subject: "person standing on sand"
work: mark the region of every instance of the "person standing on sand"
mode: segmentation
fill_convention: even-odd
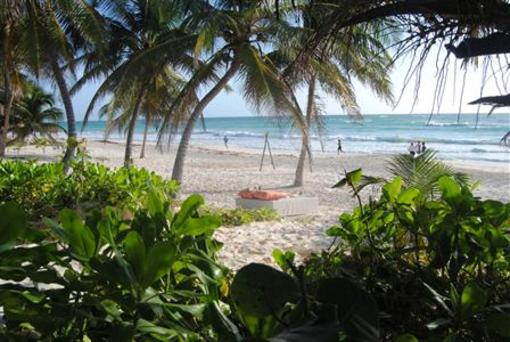
[[[411,142],[409,147],[408,149],[411,155],[414,156],[415,156],[416,152],[417,152],[416,147],[414,143],[415,142]]]
[[[342,148],[342,144],[341,139],[338,139],[337,142],[337,153],[338,155],[341,151],[342,153],[344,152]]]
[[[228,140],[229,140],[227,136],[225,134],[223,141],[224,140],[225,147],[228,151]]]
[[[424,153],[425,152],[427,148],[425,144],[425,141],[422,141],[421,144],[421,153]]]

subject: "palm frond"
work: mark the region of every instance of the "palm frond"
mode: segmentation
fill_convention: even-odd
[[[457,172],[445,163],[437,159],[437,153],[429,148],[423,153],[415,157],[409,154],[401,154],[394,157],[388,162],[388,171],[394,176],[400,176],[403,180],[406,187],[414,187],[418,189],[423,193],[433,195],[436,193],[438,186],[437,181],[444,176],[449,176],[454,178],[461,184],[468,186],[470,185],[469,177],[463,173]]]

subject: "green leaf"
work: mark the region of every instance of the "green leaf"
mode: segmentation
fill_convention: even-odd
[[[327,235],[333,237],[338,237],[343,235],[343,230],[341,227],[337,226],[332,226],[334,227],[330,227],[326,232]]]
[[[275,249],[272,254],[273,258],[278,266],[284,271],[289,270],[290,266],[294,264],[295,257],[295,253],[291,251],[288,251],[284,252],[279,249]]]
[[[75,211],[68,209],[64,209],[60,212],[59,217],[61,224],[64,229],[67,240],[71,248],[73,254],[82,259],[88,259],[94,255],[96,247],[95,237],[92,231],[84,225],[79,215]]]
[[[211,215],[205,215],[198,218],[189,218],[185,220],[181,227],[178,231],[178,233],[188,236],[196,236],[209,233],[213,231],[221,225],[221,220],[219,217]]]
[[[38,304],[42,302],[42,301],[47,297],[43,294],[32,293],[28,291],[24,291],[19,293],[26,299],[33,303]]]
[[[146,335],[151,335],[151,336],[163,338],[167,340],[172,340],[178,336],[178,332],[176,330],[167,328],[162,326],[159,326],[151,322],[144,319],[138,319],[136,328],[139,332]]]
[[[461,193],[461,186],[450,177],[448,176],[442,176],[438,181],[439,187],[442,193],[442,198],[448,201],[449,200],[457,198]]]
[[[414,204],[414,200],[420,195],[420,191],[418,189],[414,188],[410,188],[402,192],[398,197],[397,202],[399,203],[411,205]]]
[[[252,316],[262,318],[280,310],[286,302],[295,302],[299,293],[297,286],[292,277],[269,266],[263,264],[251,263],[238,271],[234,278],[231,288],[231,295],[233,300],[236,305],[242,312]]]
[[[347,178],[342,178],[341,180],[331,187],[333,188],[337,188],[344,187],[346,184],[347,186],[347,180],[348,182]]]
[[[471,316],[479,311],[484,308],[488,300],[486,292],[474,282],[470,282],[463,290],[461,296],[461,313],[462,317],[467,318]]]
[[[192,316],[197,318],[202,316],[208,304],[207,303],[195,304],[181,304],[165,303],[164,306],[170,308],[174,310],[185,312],[191,314]]]
[[[108,299],[104,299],[106,300],[101,301],[101,305],[105,311],[106,313],[115,318],[121,319],[122,310],[118,304],[112,300]]]
[[[207,305],[205,314],[210,320],[212,326],[218,337],[218,340],[228,342],[241,341],[242,339],[240,335],[238,327],[231,321],[219,304],[218,301],[213,301]]]
[[[405,335],[401,335],[394,341],[397,342],[419,342],[419,341],[414,335],[408,334],[403,334]]]
[[[346,176],[346,177],[351,184],[355,187],[357,187],[361,182],[363,173],[361,168],[347,173]]]
[[[349,339],[363,341],[379,341],[379,330],[378,309],[375,300],[365,291],[349,280],[341,278],[334,278],[332,279],[325,279],[320,282],[317,292],[317,300],[322,303],[336,305],[338,309],[338,316],[341,322],[344,322],[345,332]]]
[[[171,268],[176,258],[177,249],[174,243],[167,241],[165,242],[160,242],[155,244],[148,252],[145,264],[145,273],[144,280],[141,286],[147,287],[155,282],[168,272]]]
[[[146,248],[143,240],[141,236],[135,231],[130,231],[124,239],[124,248],[126,255],[126,259],[130,264],[132,266],[139,281],[141,280],[144,274],[144,270],[146,255]]]
[[[488,316],[487,321],[487,326],[490,331],[494,332],[500,336],[507,338],[510,338],[510,314],[506,313],[499,312],[493,313]]]
[[[146,202],[146,206],[151,216],[153,216],[159,213],[160,214],[164,214],[165,212],[165,200],[163,199],[163,195],[162,193],[155,190],[156,189],[152,189],[148,192]]]
[[[402,178],[400,177],[396,177],[393,181],[388,183],[383,186],[383,193],[386,198],[390,201],[392,202],[396,200],[397,196],[400,194],[402,186]]]
[[[173,229],[179,229],[184,223],[187,219],[191,218],[196,211],[204,202],[203,197],[197,194],[194,194],[190,196],[183,202],[179,211],[174,217],[172,224]]]
[[[10,245],[15,243],[16,239],[22,237],[27,228],[27,218],[24,211],[16,204],[12,202],[8,202],[0,206],[0,253],[2,249],[1,245]]]

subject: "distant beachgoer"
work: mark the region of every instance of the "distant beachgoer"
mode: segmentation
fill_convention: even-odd
[[[421,153],[424,153],[425,152],[427,148],[424,141],[422,141],[421,144]]]
[[[416,147],[414,143],[415,142],[411,142],[409,147],[408,149],[411,155],[414,156],[415,156],[415,155],[417,151]]]
[[[337,142],[337,153],[338,155],[341,151],[343,154],[342,144],[341,139],[338,139]]]
[[[225,148],[228,149],[228,142],[229,140],[227,136],[225,134],[223,141],[224,139]]]

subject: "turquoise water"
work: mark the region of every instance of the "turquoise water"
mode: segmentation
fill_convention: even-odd
[[[409,142],[416,140],[425,141],[428,147],[437,150],[441,158],[457,160],[480,160],[510,163],[510,150],[500,144],[500,139],[510,128],[510,114],[499,114],[489,117],[481,116],[476,127],[476,115],[463,114],[458,122],[455,114],[441,114],[435,116],[427,126],[428,115],[366,115],[362,121],[355,121],[346,116],[324,116],[324,130],[321,140],[314,131],[312,142],[313,150],[335,151],[337,139],[342,139],[344,151],[358,153],[397,153],[406,152]],[[222,144],[225,134],[229,139],[229,146],[247,148],[263,148],[264,136],[268,131],[272,148],[295,152],[299,151],[300,143],[299,131],[288,122],[266,117],[229,117],[227,118],[206,118],[206,131],[197,123],[193,138],[194,143],[217,145]],[[81,135],[88,138],[103,138],[105,125],[103,121],[91,121]],[[141,140],[143,129],[143,120],[137,124],[136,139]],[[148,138],[154,142],[157,138],[157,129],[153,127]],[[116,132],[109,137],[115,139],[122,139],[123,135]],[[179,142],[174,139],[174,145]]]

